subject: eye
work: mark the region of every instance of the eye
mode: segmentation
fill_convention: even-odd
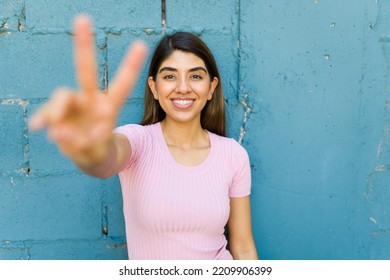
[[[164,76],[163,75],[163,79],[167,80],[171,80],[175,78],[173,75],[169,74]]]
[[[191,76],[191,79],[196,80],[200,80],[204,78],[200,75],[195,74]]]

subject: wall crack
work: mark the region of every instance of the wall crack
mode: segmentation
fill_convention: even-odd
[[[26,17],[26,12],[25,5],[23,5],[23,6],[20,13],[18,17],[18,27],[17,27],[19,32],[21,32],[25,29]]]
[[[249,94],[247,93],[244,94],[244,98],[240,103],[243,107],[244,111],[244,115],[242,124],[240,128],[240,133],[238,141],[241,145],[247,132],[247,130],[246,126],[249,119],[250,115],[252,111],[252,107],[248,104],[248,98]]]

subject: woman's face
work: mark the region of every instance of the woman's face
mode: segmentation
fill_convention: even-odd
[[[214,91],[218,83],[218,79],[214,77],[211,81],[204,62],[204,61],[194,54],[181,51],[174,51],[161,65],[157,73],[155,82],[152,77],[149,77],[148,82],[155,99],[158,100],[160,105],[166,114],[166,118],[169,118],[178,122],[190,122],[195,121],[200,123],[200,114],[207,101],[211,99]]]

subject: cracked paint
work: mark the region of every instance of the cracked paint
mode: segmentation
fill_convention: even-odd
[[[3,19],[1,24],[0,25],[0,29],[8,29],[9,27],[8,19]]]
[[[364,195],[369,212],[369,219],[374,227],[370,234],[369,255],[371,259],[388,258],[388,252],[385,248],[390,246],[389,238],[390,226],[390,174],[389,170],[390,164],[390,102],[386,101],[384,104],[384,114],[383,116],[384,124],[380,138],[377,145],[376,158],[376,165],[373,172],[366,178],[367,187],[367,191]],[[369,27],[378,37],[378,43],[382,51],[382,58],[388,74],[390,73],[390,38],[388,34],[388,27],[390,23],[389,17],[390,13],[390,1],[379,1],[373,0],[368,2],[367,7],[367,13],[369,21]],[[389,82],[387,81],[386,86],[388,91]]]
[[[246,125],[248,121],[250,115],[252,111],[252,107],[248,105],[248,98],[249,94],[247,93],[245,94],[244,95],[244,100],[243,100],[239,103],[243,106],[244,110],[243,122],[240,128],[240,134],[238,140],[238,141],[241,145],[243,141],[246,133],[247,133]]]

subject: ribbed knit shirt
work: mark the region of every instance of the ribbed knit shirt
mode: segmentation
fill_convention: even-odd
[[[129,259],[205,259],[232,259],[232,254],[226,249],[227,241],[223,231],[228,220],[230,211],[230,198],[249,196],[251,188],[251,179],[249,159],[247,152],[240,144],[233,139],[224,137],[208,132],[210,143],[210,150],[205,160],[197,166],[185,166],[176,162],[169,150],[164,138],[160,123],[144,126],[131,124],[116,128],[113,132],[125,135],[130,143],[132,152],[126,166],[119,174],[122,191],[124,216],[125,220],[128,255]]]

